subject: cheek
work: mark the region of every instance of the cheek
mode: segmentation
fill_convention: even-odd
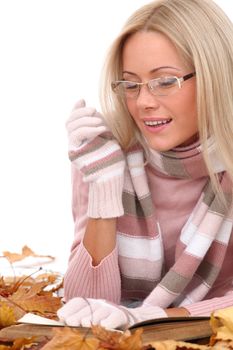
[[[130,115],[131,115],[132,119],[137,123],[137,109],[135,101],[131,100],[127,100],[129,101],[126,101],[126,105]]]
[[[169,108],[167,104],[168,109],[174,113],[176,117],[184,118],[190,121],[191,118],[193,123],[197,122],[197,109],[196,96],[196,92],[195,88],[190,87],[182,91],[183,93],[178,96],[173,95],[171,100],[170,98],[169,104]]]
[[[183,106],[185,110],[188,113],[190,113],[197,118],[197,110],[196,93],[196,89],[194,83],[193,85],[189,84],[192,85],[188,88],[190,89],[186,89],[186,96],[184,96],[183,101],[184,105]]]

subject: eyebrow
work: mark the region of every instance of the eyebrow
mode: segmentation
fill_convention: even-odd
[[[148,73],[154,73],[160,70],[165,69],[173,69],[177,71],[180,71],[181,69],[171,66],[160,66],[162,67],[158,67],[153,69]],[[136,75],[138,74],[128,71],[123,71],[122,74],[129,74],[137,76]]]

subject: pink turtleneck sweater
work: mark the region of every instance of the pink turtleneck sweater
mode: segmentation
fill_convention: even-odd
[[[88,188],[88,184],[82,181],[82,176],[77,169],[72,167],[73,183],[73,197],[72,206],[75,225],[75,235],[64,283],[65,299],[68,300],[77,296],[105,299],[117,303],[130,298],[130,291],[125,295],[121,288],[121,273],[118,264],[118,252],[117,247],[106,257],[101,262],[98,266],[92,266],[92,259],[82,242],[86,227],[87,220]],[[187,220],[199,197],[206,182],[207,178],[195,179],[183,179],[167,178],[164,182],[164,177],[147,166],[146,171],[153,200],[156,210],[156,214],[161,228],[164,247],[164,267],[166,271],[174,264],[175,252],[176,243],[180,234],[182,228]],[[233,234],[231,237],[223,265],[218,277],[209,293],[206,295],[205,300],[185,306],[192,316],[208,316],[214,310],[227,307],[233,305]],[[131,266],[128,258],[127,264]],[[133,263],[132,269],[136,268]],[[130,239],[135,240],[135,236]]]

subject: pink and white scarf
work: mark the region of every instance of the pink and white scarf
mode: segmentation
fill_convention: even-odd
[[[144,301],[149,304],[156,304],[163,308],[171,306],[182,306],[202,300],[211,288],[217,277],[223,262],[232,230],[233,222],[232,197],[232,183],[227,174],[224,170],[216,155],[214,144],[210,142],[208,147],[209,155],[218,177],[228,206],[224,206],[214,193],[210,180],[209,179],[195,207],[181,231],[179,239],[177,243],[175,261],[174,265],[164,274],[163,242],[159,223],[156,218],[156,209],[153,203],[145,168],[145,153],[139,145],[131,148],[127,154],[128,173],[126,177],[123,195],[123,203],[126,214],[122,217],[118,218],[117,231],[119,255],[119,264],[122,275],[122,290],[127,290],[127,286],[135,283],[135,290],[145,283],[149,285],[148,295]],[[178,148],[171,151],[160,153],[151,150],[149,154],[148,165],[153,167],[159,172],[178,178],[191,178],[195,179],[208,175],[200,146],[195,144],[190,147]],[[135,267],[132,273],[132,266],[127,270],[127,264],[124,264],[125,256],[130,257],[130,252],[139,249],[142,260],[133,262]],[[137,276],[137,268],[145,263],[145,276]],[[153,265],[153,278],[147,276],[146,267],[149,263]]]

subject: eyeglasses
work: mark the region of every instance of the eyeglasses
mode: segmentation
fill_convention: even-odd
[[[153,95],[160,96],[168,96],[174,93],[182,87],[182,83],[187,80],[193,77],[196,73],[194,72],[179,78],[176,76],[166,76],[150,80],[144,83],[140,82],[136,82],[124,80],[120,80],[112,82],[111,86],[113,91],[117,94],[123,97],[128,98],[137,98],[143,85],[147,85],[148,89]]]

